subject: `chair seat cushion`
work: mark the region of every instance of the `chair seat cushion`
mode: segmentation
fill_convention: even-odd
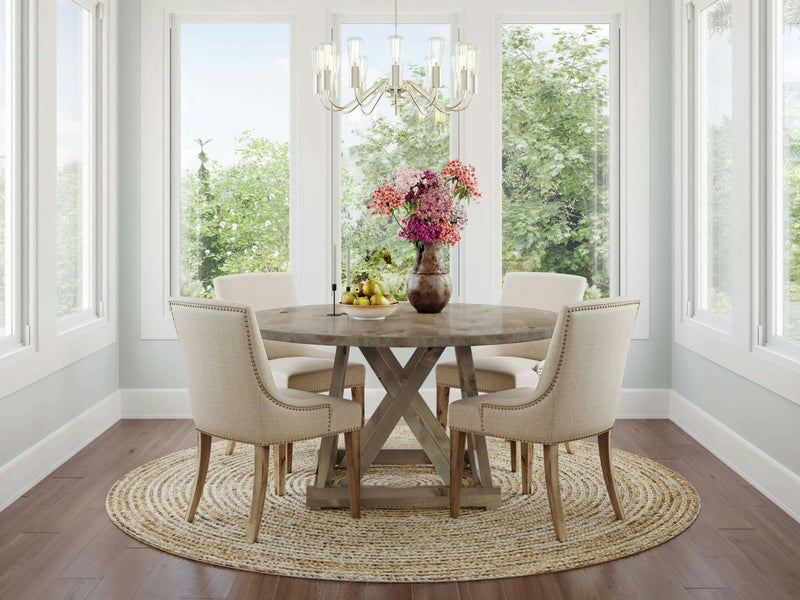
[[[529,441],[535,441],[536,435],[534,431],[520,430],[520,426],[530,425],[530,421],[520,418],[520,411],[512,409],[531,402],[534,396],[534,388],[528,387],[516,388],[455,401],[449,405],[448,420],[448,425],[452,429],[497,437]]]
[[[287,357],[268,360],[277,388],[287,388],[309,392],[325,392],[329,390],[334,359],[306,357]],[[366,368],[363,364],[350,362],[347,368],[344,387],[364,386]]]
[[[309,427],[305,430],[293,431],[286,437],[286,441],[290,441],[317,437],[361,429],[362,423],[361,407],[358,403],[348,400],[330,397],[295,389],[280,389],[281,396],[300,409],[310,406],[330,405],[329,418],[329,423],[326,431],[319,431]],[[303,423],[303,419],[296,419],[292,424],[287,423],[287,427],[292,426],[298,423]]]
[[[539,361],[530,359],[507,356],[488,356],[474,359],[474,366],[478,391],[485,393],[499,391],[521,387],[534,387],[538,384],[539,376],[536,371]],[[436,365],[436,380],[438,386],[455,387],[460,389],[460,381],[456,362],[446,362]]]

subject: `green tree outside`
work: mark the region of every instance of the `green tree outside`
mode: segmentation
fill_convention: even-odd
[[[609,292],[609,125],[608,36],[602,35],[599,27],[587,25],[578,31],[553,28],[546,34],[541,27],[526,25],[504,26],[502,42],[502,107],[503,273],[514,271],[544,271],[577,274],[588,278],[588,297],[608,296]]]

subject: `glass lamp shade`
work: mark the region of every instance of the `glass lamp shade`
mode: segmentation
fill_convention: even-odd
[[[404,41],[403,36],[394,35],[387,37],[387,48],[389,59],[389,85],[390,89],[397,90],[401,88],[403,77]]]

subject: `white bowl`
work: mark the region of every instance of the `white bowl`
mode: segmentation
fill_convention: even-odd
[[[399,308],[399,301],[389,305],[355,305],[338,303],[341,310],[351,317],[358,320],[380,320],[394,313]]]

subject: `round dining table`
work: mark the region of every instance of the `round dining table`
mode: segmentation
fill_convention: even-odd
[[[361,320],[348,316],[332,316],[330,305],[293,306],[256,312],[262,338],[278,341],[336,346],[329,395],[342,397],[350,347],[358,347],[385,390],[385,396],[362,430],[360,463],[362,475],[374,464],[432,464],[444,484],[427,486],[362,486],[361,500],[364,507],[445,507],[449,505],[450,451],[447,433],[420,394],[420,389],[446,347],[454,346],[463,397],[478,396],[472,353],[473,346],[528,342],[551,338],[557,315],[552,311],[494,305],[450,303],[440,314],[422,314],[403,301],[396,312],[382,320]],[[348,489],[332,485],[333,467],[344,460],[343,451],[338,448],[338,436],[328,436],[321,441],[315,482],[307,488],[307,506],[317,508],[348,507]],[[500,488],[493,485],[486,442],[483,436],[467,435],[467,456],[474,484],[462,490],[462,506],[493,508],[500,504]],[[421,449],[388,449],[383,446],[402,417],[419,443]],[[391,348],[415,348],[410,359],[403,366]]]

